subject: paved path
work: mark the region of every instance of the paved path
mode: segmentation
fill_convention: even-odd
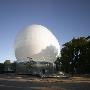
[[[28,81],[16,80],[17,81],[13,80],[8,80],[10,79],[6,80],[8,79],[4,79],[0,80],[0,90],[90,90],[90,83],[88,82],[76,82],[72,83],[74,82],[70,83],[69,81],[69,83],[61,82],[41,82],[37,81],[39,82]]]

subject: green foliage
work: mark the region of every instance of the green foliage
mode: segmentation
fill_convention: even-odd
[[[61,67],[60,57],[59,56],[55,62],[56,66],[56,71],[60,71]]]
[[[2,63],[0,63],[0,73],[4,73],[4,64]]]
[[[62,49],[61,52],[61,57],[58,61],[62,63],[61,69],[66,72],[69,73],[71,72],[72,74],[75,73],[90,73],[90,36],[86,37],[84,37],[74,38],[70,41],[64,44]]]
[[[10,60],[5,60],[4,64],[6,65],[10,65],[11,64]]]
[[[4,63],[0,63],[0,73],[13,72],[17,71],[16,70],[16,62],[11,63],[11,61],[9,60],[5,60],[5,62]]]

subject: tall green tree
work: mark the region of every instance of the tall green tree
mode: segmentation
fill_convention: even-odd
[[[61,52],[61,56],[60,61],[62,64],[62,70],[64,70],[66,72],[71,72],[72,74],[76,72],[77,73],[90,73],[90,37],[81,37],[77,38],[74,38],[70,41],[64,44],[62,49]]]

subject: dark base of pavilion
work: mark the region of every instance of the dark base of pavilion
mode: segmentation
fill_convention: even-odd
[[[19,74],[28,74],[32,75],[45,76],[51,75],[55,73],[56,73],[56,69],[54,64],[49,62],[41,62],[29,61],[31,62],[27,61],[25,62],[17,62],[16,67],[16,73]]]

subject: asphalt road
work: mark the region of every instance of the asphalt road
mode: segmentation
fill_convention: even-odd
[[[14,81],[4,80],[0,80],[0,90],[48,90],[46,89],[42,89],[46,87],[51,88],[50,90],[90,90],[90,83],[86,82],[71,83],[56,82],[51,82],[53,83],[47,82],[39,82],[25,81]],[[55,89],[56,88],[58,89]]]

